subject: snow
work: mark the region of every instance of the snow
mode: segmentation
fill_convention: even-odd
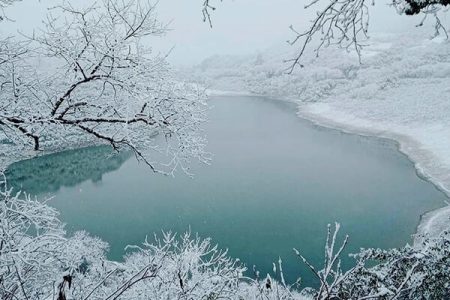
[[[425,233],[430,236],[437,236],[444,231],[448,229],[448,224],[450,221],[450,206],[447,206],[440,209],[433,211],[422,216],[422,220],[417,229],[418,234],[415,237],[414,244],[419,245],[423,242],[425,237],[424,235]]]
[[[200,68],[192,68],[190,75],[212,89],[239,90],[280,99],[297,101],[299,105],[298,115],[321,125],[359,134],[376,136],[392,139],[398,142],[400,151],[407,155],[414,163],[419,175],[429,180],[442,191],[450,196],[450,43],[441,37],[429,39],[423,36],[409,36],[382,35],[372,38],[369,46],[364,49],[361,65],[353,54],[341,49],[329,48],[321,53],[319,58],[305,57],[303,63],[305,68],[297,68],[292,75],[282,71],[288,67],[282,61],[293,56],[294,52],[284,47],[273,48],[252,57],[239,57],[232,63],[229,56],[221,65],[219,57],[203,62]],[[425,214],[418,228],[419,235],[425,232],[435,235],[450,227],[450,207]]]

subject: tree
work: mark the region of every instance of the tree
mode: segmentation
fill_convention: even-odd
[[[168,29],[156,19],[155,6],[144,0],[103,0],[85,8],[76,7],[67,1],[51,9],[43,29],[21,41],[7,39],[0,42],[0,127],[11,143],[32,147],[35,151],[44,150],[52,151],[87,144],[107,143],[117,150],[124,148],[132,149],[137,157],[155,171],[171,173],[179,166],[186,170],[189,159],[193,157],[205,161],[204,142],[199,126],[204,120],[206,107],[203,93],[194,86],[177,82],[173,79],[164,55],[153,55],[151,49],[145,46],[146,40],[163,35]],[[166,164],[156,163],[155,154],[170,158]],[[157,134],[163,138],[154,138]]]
[[[299,45],[300,47],[296,56],[285,61],[290,64],[287,72],[292,73],[297,66],[303,67],[301,61],[310,44],[314,44],[313,50],[317,56],[322,48],[332,45],[336,45],[344,48],[348,50],[353,49],[361,60],[361,51],[364,46],[364,42],[368,40],[369,14],[370,6],[374,6],[375,0],[313,0],[305,5],[305,9],[311,9],[318,6],[317,12],[309,27],[305,30],[297,30],[291,24],[290,29],[294,34],[293,39],[287,42],[292,45]],[[448,37],[448,34],[438,15],[442,8],[450,4],[450,0],[393,0],[391,4],[394,9],[401,15],[414,15],[423,14],[423,19],[417,26],[422,26],[424,22],[431,14],[435,19],[435,36],[442,32]],[[209,22],[211,26],[211,13],[215,8],[212,3],[212,0],[205,0],[202,8],[204,20]]]

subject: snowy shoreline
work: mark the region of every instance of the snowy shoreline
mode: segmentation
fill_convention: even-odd
[[[316,125],[326,128],[337,130],[345,133],[378,138],[390,140],[397,145],[397,150],[408,158],[412,162],[419,177],[431,183],[440,191],[450,198],[450,179],[447,174],[450,174],[450,170],[446,170],[443,166],[433,170],[433,166],[439,166],[439,158],[435,156],[432,152],[424,148],[422,144],[414,137],[391,130],[378,128],[366,120],[358,119],[340,112],[333,111],[323,103],[304,103],[288,97],[269,97],[271,98],[298,104],[297,109],[297,113],[298,117],[311,122]],[[438,235],[444,230],[448,228],[450,223],[450,204],[435,210],[423,213],[420,218],[414,237],[414,244],[418,244],[422,241],[422,237],[425,235],[433,237]],[[265,95],[259,95],[255,93],[247,92],[224,91],[211,89],[207,91],[210,96],[247,96],[268,97]]]
[[[307,104],[305,105],[299,105],[298,115],[302,118],[310,121],[317,125],[328,128],[336,129],[341,131],[347,133],[386,139],[393,141],[397,146],[398,151],[405,155],[413,164],[419,177],[431,183],[440,191],[450,198],[450,181],[447,174],[450,174],[450,170],[447,170],[435,162],[439,162],[439,158],[430,151],[424,148],[418,140],[411,136],[396,132],[395,130],[384,130],[369,125],[368,121],[366,125],[362,125],[362,120],[349,118],[334,118],[328,114],[319,112]],[[435,210],[429,211],[422,214],[414,236],[414,244],[419,244],[422,240],[423,236],[436,237],[450,226],[450,204]],[[437,165],[436,169],[433,168]]]

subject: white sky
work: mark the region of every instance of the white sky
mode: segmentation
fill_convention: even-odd
[[[160,0],[158,6],[159,15],[162,20],[167,22],[171,21],[170,28],[172,29],[163,39],[153,40],[155,49],[165,52],[174,47],[169,59],[172,63],[186,65],[199,62],[206,57],[216,54],[240,54],[253,53],[284,42],[291,37],[288,27],[292,23],[297,29],[305,28],[314,13],[314,9],[306,11],[303,7],[307,3],[303,0],[225,0],[221,3],[217,0],[217,9],[213,15],[213,29],[203,22],[201,11],[203,0]],[[1,25],[3,30],[13,32],[18,29],[29,33],[40,24],[40,20],[45,16],[46,10],[56,0],[23,0],[6,11],[9,17],[16,21],[9,24],[5,22]],[[398,16],[393,9],[387,6],[387,0],[377,2],[371,13],[371,32],[403,32],[407,33],[417,30],[414,25],[418,23],[418,19],[405,16]],[[92,4],[92,0],[70,0],[76,3],[83,2]],[[431,23],[428,23],[427,29],[432,33]]]

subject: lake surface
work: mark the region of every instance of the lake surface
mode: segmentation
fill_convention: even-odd
[[[211,102],[210,122],[204,126],[209,140],[208,150],[214,154],[211,166],[193,165],[194,178],[179,174],[174,178],[153,174],[144,164],[140,164],[128,153],[113,155],[108,147],[93,147],[46,156],[13,164],[7,172],[10,184],[41,196],[56,195],[50,204],[57,208],[70,231],[83,229],[109,242],[111,247],[109,255],[110,259],[121,259],[124,247],[129,244],[139,244],[148,235],[165,230],[181,232],[189,229],[203,237],[211,236],[220,247],[229,249],[230,256],[239,257],[251,269],[254,264],[264,275],[272,270],[272,263],[283,258],[285,277],[291,282],[301,275],[305,285],[315,285],[312,275],[294,256],[292,248],[296,248],[316,266],[321,267],[327,224],[337,221],[342,224],[341,235],[350,234],[347,253],[355,252],[362,247],[388,248],[402,246],[410,241],[422,213],[444,206],[445,196],[432,185],[418,177],[412,163],[398,151],[392,141],[347,134],[319,127],[297,117],[295,106],[290,103],[254,97],[215,97]],[[352,262],[348,257],[344,264]]]

